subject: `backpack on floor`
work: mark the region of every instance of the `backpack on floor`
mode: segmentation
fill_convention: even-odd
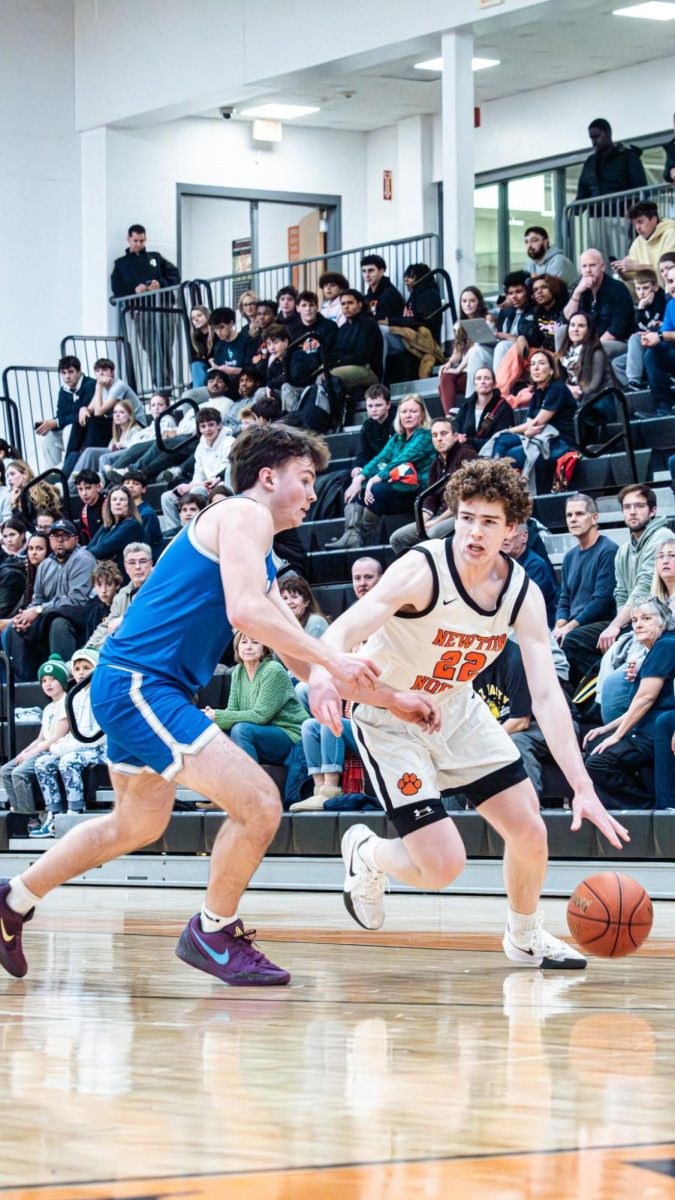
[[[569,490],[577,466],[582,457],[581,453],[577,451],[568,451],[559,458],[556,463],[554,478],[551,485],[552,492],[565,492]]]

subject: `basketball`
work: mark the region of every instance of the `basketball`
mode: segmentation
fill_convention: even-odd
[[[570,933],[583,949],[594,955],[607,958],[622,957],[634,953],[649,935],[653,921],[653,908],[650,898],[640,883],[630,877],[616,872],[608,872],[590,877],[577,886],[567,905],[567,919]]]

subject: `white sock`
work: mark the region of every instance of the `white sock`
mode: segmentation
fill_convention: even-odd
[[[7,903],[9,908],[13,911],[21,915],[25,915],[34,907],[39,903],[40,897],[35,896],[24,884],[21,876],[16,876],[10,880],[10,891],[7,896]]]
[[[522,914],[515,912],[509,908],[508,913],[508,925],[511,933],[515,939],[527,940],[527,935],[536,928],[538,919],[538,910],[531,914]]]
[[[365,865],[371,870],[380,871],[381,869],[377,864],[374,856],[377,845],[381,840],[378,836],[373,834],[370,838],[364,841],[359,847],[357,853]]]
[[[209,934],[217,933],[228,925],[234,922],[237,918],[237,914],[230,916],[220,916],[211,912],[204,904],[201,909],[200,918],[201,927],[203,932]]]

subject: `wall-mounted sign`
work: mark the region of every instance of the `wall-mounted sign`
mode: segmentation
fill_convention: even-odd
[[[383,199],[386,201],[392,201],[393,197],[393,174],[391,170],[383,170]]]

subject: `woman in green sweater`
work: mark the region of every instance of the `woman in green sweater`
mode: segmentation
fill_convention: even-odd
[[[359,474],[352,479],[352,487],[358,483],[361,492],[356,499],[345,505],[345,532],[337,542],[331,544],[331,549],[362,546],[382,515],[400,513],[412,513],[417,490],[426,486],[432,464],[436,456],[431,436],[431,419],[422,399],[415,393],[404,397],[399,406],[394,423],[394,433],[379,454],[364,466]]]
[[[301,739],[301,727],[308,714],[297,699],[288,673],[280,663],[273,660],[269,649],[240,631],[234,638],[234,652],[237,665],[233,673],[227,709],[214,710],[206,706],[204,711],[223,730],[229,733],[230,739],[257,762],[284,764],[294,747]]]

